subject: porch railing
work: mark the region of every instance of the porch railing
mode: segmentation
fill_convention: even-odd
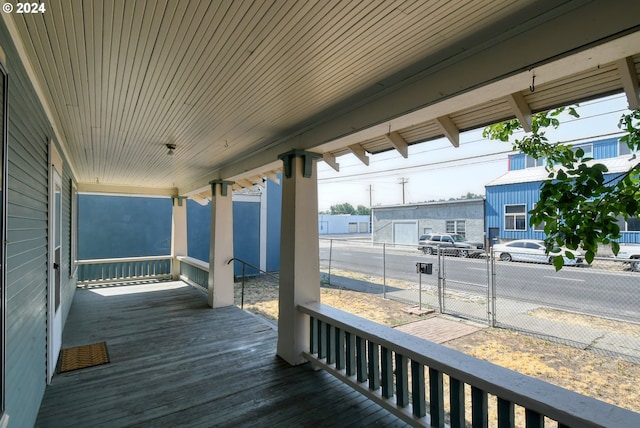
[[[498,427],[515,427],[515,407],[523,408],[526,427],[542,427],[546,418],[557,421],[559,427],[640,426],[640,415],[635,413],[477,359],[441,345],[430,342],[319,303],[298,305],[298,310],[310,316],[311,341],[310,352],[304,354],[314,367],[323,368],[413,426],[444,427],[445,423],[453,428],[466,426],[465,415],[468,406],[472,427],[487,427],[489,414],[489,395],[497,398]],[[465,387],[470,387],[471,403],[466,403]],[[445,385],[450,391],[445,398]]]
[[[81,260],[78,261],[78,284],[85,286],[92,284],[103,284],[147,280],[170,279],[172,272],[172,256],[166,256],[137,257],[125,258],[116,258]]]
[[[179,276],[181,280],[193,286],[201,289],[206,292],[208,290],[209,268],[209,263],[193,258],[185,256],[178,256],[177,258],[180,262],[180,269]]]
[[[276,281],[276,284],[279,280],[279,278],[271,273],[267,272],[252,264],[244,260],[235,257],[228,260],[227,264],[237,261],[242,264],[241,285],[241,309],[245,308],[244,307],[245,284],[246,276],[247,276],[246,271],[247,267],[249,267],[259,274],[265,275]]]

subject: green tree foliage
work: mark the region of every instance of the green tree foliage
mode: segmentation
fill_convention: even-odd
[[[544,225],[545,239],[548,251],[558,251],[561,245],[574,250],[580,247],[585,251],[585,260],[591,264],[600,244],[610,244],[615,255],[619,252],[619,245],[615,240],[621,237],[617,217],[622,216],[626,220],[639,215],[640,185],[640,162],[629,162],[629,169],[625,172],[613,175],[609,173],[607,167],[587,157],[581,148],[573,149],[568,145],[550,143],[544,132],[550,127],[557,128],[560,124],[558,117],[564,110],[574,117],[579,117],[574,108],[560,109],[534,115],[532,119],[532,131],[519,140],[515,140],[513,148],[537,159],[544,159],[549,175],[541,186],[540,200],[530,212],[530,226]],[[633,151],[640,150],[640,110],[636,110],[621,117],[618,125],[626,134],[620,139]],[[523,129],[517,119],[484,128],[482,136],[507,142],[514,132]],[[562,268],[564,260],[561,256],[553,260],[556,271]],[[567,253],[567,258],[572,258],[573,254]]]
[[[343,214],[354,214],[355,212],[355,208],[349,203],[345,202],[345,203],[333,205],[330,208],[330,214],[334,215]]]
[[[341,204],[332,205],[329,210],[323,212],[319,212],[319,214],[341,215],[341,214],[356,215],[370,215],[371,209],[363,205],[359,205],[355,208],[349,203],[343,203]]]
[[[363,205],[358,205],[355,211],[355,214],[358,215],[370,215],[371,211],[370,208],[367,207]]]

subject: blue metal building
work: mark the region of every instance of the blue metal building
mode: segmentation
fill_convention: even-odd
[[[486,185],[486,231],[490,244],[517,239],[543,239],[545,235],[541,227],[533,228],[529,225],[529,211],[533,209],[539,200],[540,188],[543,181],[547,179],[548,173],[545,168],[543,159],[536,160],[522,153],[509,156],[509,171]],[[618,137],[604,139],[581,141],[572,145],[576,148],[581,147],[587,156],[592,157],[596,162],[604,164],[611,173],[606,175],[610,179],[615,177],[617,173],[625,172],[632,166],[631,162],[638,162],[634,154],[630,153],[625,143],[621,143]],[[621,218],[620,223],[622,233],[621,242],[640,242],[640,221],[637,217],[626,221]]]
[[[334,234],[352,234],[361,233],[365,234],[370,232],[370,215],[353,215],[341,214],[337,215],[321,214],[318,217],[319,235]]]

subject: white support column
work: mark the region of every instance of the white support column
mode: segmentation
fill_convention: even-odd
[[[316,153],[294,150],[279,156],[283,161],[284,171],[282,183],[282,215],[280,266],[278,335],[277,354],[291,365],[305,363],[302,352],[309,350],[309,318],[296,309],[297,304],[320,301],[320,291],[318,217],[317,178],[315,164],[320,155]]]
[[[229,259],[233,258],[233,227],[232,194],[231,187],[234,183],[230,181],[215,180],[210,182],[212,189],[211,212],[211,229],[209,263],[208,296],[208,304],[213,308],[234,305],[234,295],[233,288],[234,284],[233,263],[228,264]]]
[[[173,280],[178,280],[180,273],[180,263],[176,256],[188,256],[187,219],[187,198],[178,196],[176,197],[172,197],[172,235],[171,244],[172,266],[172,276]]]

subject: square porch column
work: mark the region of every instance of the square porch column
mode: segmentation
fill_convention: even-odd
[[[172,267],[172,280],[178,280],[180,275],[180,263],[177,257],[180,256],[188,256],[187,219],[187,197],[176,196],[172,198],[172,234],[171,245]]]
[[[320,301],[320,291],[317,181],[315,161],[322,156],[316,153],[294,150],[278,156],[283,160],[284,173],[282,183],[282,209],[280,267],[278,335],[277,354],[291,365],[301,364],[305,362],[301,352],[309,350],[309,317],[296,309],[297,304]]]
[[[215,180],[210,182],[212,191],[211,210],[211,225],[208,284],[208,304],[213,308],[234,305],[234,286],[233,263],[228,264],[229,260],[233,258],[233,226],[232,193],[230,186],[235,182],[229,181]]]

